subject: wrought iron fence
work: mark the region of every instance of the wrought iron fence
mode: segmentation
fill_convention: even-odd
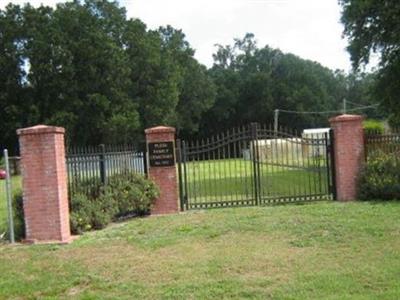
[[[68,186],[70,194],[75,194],[79,189],[79,192],[90,193],[93,188],[107,183],[108,178],[117,174],[129,174],[134,173],[141,174],[145,174],[146,170],[144,146],[143,151],[137,150],[141,148],[130,145],[100,145],[98,146],[68,147],[66,159],[68,175]]]
[[[365,135],[365,155],[366,161],[373,156],[383,154],[394,155],[395,157],[400,159],[400,130],[396,129],[392,129],[389,133],[388,131],[382,133],[378,132],[367,132]]]
[[[334,198],[333,176],[332,169],[333,162],[332,147],[333,132],[310,135],[306,137],[302,136],[295,131],[281,129],[276,132],[269,126],[253,124],[232,129],[206,139],[190,141],[178,141],[178,158],[181,162],[179,167],[181,200],[181,206],[187,209],[198,208],[255,205],[282,202],[307,201]]]

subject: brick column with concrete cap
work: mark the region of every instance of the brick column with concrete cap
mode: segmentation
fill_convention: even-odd
[[[345,114],[329,119],[329,121],[334,132],[334,149],[336,184],[336,190],[337,200],[346,201],[355,200],[357,197],[357,182],[364,157],[364,138],[362,122],[363,121],[363,117],[359,115],[349,115]]]
[[[36,243],[48,242],[63,243],[69,243],[71,239],[69,217],[69,210],[65,154],[64,137],[65,129],[60,127],[38,125],[33,127],[25,128],[17,130],[19,137],[21,163],[24,213],[25,217],[26,241]]]
[[[178,189],[175,148],[175,128],[162,126],[145,129],[148,158],[147,165],[149,178],[154,181],[160,190],[160,195],[156,200],[151,212],[153,214],[167,214],[180,212],[179,211]],[[160,154],[165,153],[165,155],[157,157],[154,153],[154,147],[161,147],[159,151]],[[172,142],[172,147],[166,147],[171,145]]]

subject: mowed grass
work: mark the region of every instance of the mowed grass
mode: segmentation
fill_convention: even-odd
[[[0,246],[0,298],[9,299],[241,299],[400,299],[400,202],[374,203],[356,202],[352,203],[320,202],[303,205],[220,209],[190,212],[175,215],[134,219],[125,223],[115,224],[102,231],[85,234],[69,245]]]
[[[194,203],[199,203],[211,201],[231,201],[247,199],[252,199],[254,196],[254,169],[257,168],[260,180],[259,184],[261,197],[273,197],[317,195],[329,194],[328,187],[328,174],[326,166],[314,167],[314,168],[306,163],[301,166],[294,167],[280,166],[263,163],[254,166],[252,161],[240,159],[223,159],[225,160],[203,161],[197,161],[186,163],[186,170],[185,185],[190,200]]]
[[[6,231],[8,227],[7,222],[8,222],[7,211],[6,190],[6,181],[4,180],[0,180],[0,235]],[[21,176],[14,176],[11,179],[11,183],[13,195],[14,194],[21,190]]]

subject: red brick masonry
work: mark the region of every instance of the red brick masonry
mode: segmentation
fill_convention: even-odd
[[[357,182],[364,156],[364,139],[362,123],[364,117],[357,115],[341,115],[330,119],[328,119],[334,132],[334,155],[335,159],[336,181],[337,200],[344,201],[355,200],[357,197]]]
[[[32,127],[16,130],[19,136],[23,190],[26,237],[27,242],[45,242],[68,243],[71,241],[69,218],[67,176],[65,157],[64,136],[65,128],[40,125]]]
[[[177,176],[176,163],[172,166],[151,167],[148,161],[148,174],[150,179],[154,181],[160,190],[160,197],[156,201],[151,212],[153,214],[166,214],[179,212],[178,188],[177,183]],[[158,126],[151,128],[145,130],[146,138],[146,143],[161,142],[171,142],[175,143],[175,129],[171,127]],[[176,160],[176,155],[175,158],[174,163]]]

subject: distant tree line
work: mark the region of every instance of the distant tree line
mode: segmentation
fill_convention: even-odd
[[[377,102],[370,91],[375,81],[375,75],[359,73],[348,75],[340,71],[333,71],[319,64],[266,46],[259,49],[252,34],[248,34],[242,39],[235,39],[232,45],[218,46],[214,58],[214,66],[208,69],[194,58],[195,51],[186,40],[183,32],[169,26],[150,31],[139,19],[127,19],[125,10],[115,2],[92,0],[76,1],[58,4],[56,8],[9,5],[0,12],[0,147],[8,147],[12,152],[17,144],[16,129],[41,123],[66,127],[68,143],[76,144],[129,143],[137,141],[142,135],[145,128],[161,124],[176,126],[181,137],[202,136],[237,125],[255,121],[269,123],[273,121],[273,112],[276,108],[301,111],[320,111],[340,109],[343,97],[360,104],[369,104]],[[280,116],[280,124],[292,127],[301,128],[326,125],[327,115],[293,115],[285,114]],[[381,116],[381,112],[371,111],[371,115]]]
[[[201,127],[213,129],[222,126],[233,126],[239,122],[243,124],[254,121],[272,124],[274,109],[279,109],[302,112],[317,111],[339,111],[342,107],[343,99],[351,100],[356,106],[349,104],[349,108],[353,108],[374,103],[374,99],[370,97],[370,89],[374,80],[374,75],[362,73],[346,75],[343,71],[332,71],[316,62],[302,59],[292,54],[284,54],[279,50],[268,47],[258,48],[252,34],[248,34],[242,39],[235,39],[234,44],[225,46],[219,45],[217,52],[214,56],[214,66],[209,70],[209,74],[217,88],[217,92],[214,104],[204,117]],[[322,126],[328,125],[328,117],[333,114],[280,114],[279,124],[299,129],[307,127]],[[372,116],[378,117],[381,113],[373,110],[367,112]],[[367,111],[359,111],[363,113]]]

